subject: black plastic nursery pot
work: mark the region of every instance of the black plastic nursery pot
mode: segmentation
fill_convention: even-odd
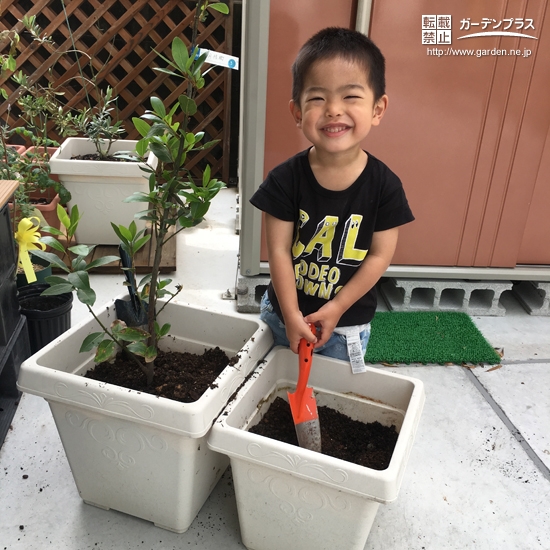
[[[20,315],[16,327],[7,345],[6,346],[0,345],[0,448],[8,432],[19,402],[21,394],[16,385],[21,363],[31,355],[29,342],[25,318]]]
[[[73,298],[73,294],[69,293],[53,296],[40,296],[43,291],[49,288],[49,284],[35,283],[18,289],[18,296],[21,313],[27,318],[28,331],[30,340],[31,354],[35,353],[69,329],[71,325],[71,313]]]
[[[41,284],[46,284],[46,277],[51,276],[52,274],[52,269],[49,262],[31,254],[31,260],[32,264],[41,266],[44,268],[34,272],[37,279],[34,284],[36,283]],[[27,281],[26,274],[18,272],[16,276],[17,286],[19,288],[30,285]]]

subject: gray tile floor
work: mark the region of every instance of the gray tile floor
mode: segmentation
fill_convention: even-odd
[[[501,369],[488,367],[430,366],[380,367],[419,378],[425,383],[427,400],[399,496],[394,503],[381,506],[365,548],[369,550],[410,550],[479,549],[550,550],[550,358],[550,317],[530,317],[511,296],[505,296],[506,317],[474,317],[474,321],[492,345],[505,350]],[[191,548],[233,550],[244,548],[240,541],[237,512],[230,470],[221,480],[187,533],[179,535],[157,528],[153,524],[113,511],[103,511],[81,502],[47,404],[42,398],[24,395],[0,454],[0,550],[56,548],[75,550],[143,549],[151,550]],[[235,234],[235,190],[228,189],[215,201],[206,223],[178,237],[178,269],[172,278],[185,286],[181,300],[221,310],[235,310],[235,302],[221,300],[222,293],[236,284],[238,238]],[[98,293],[98,306],[123,290],[122,277],[95,275],[92,282]],[[75,303],[72,322],[80,320],[86,311]]]

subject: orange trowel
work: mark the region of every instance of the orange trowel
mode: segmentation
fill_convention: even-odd
[[[301,339],[299,345],[299,373],[296,391],[293,393],[288,392],[288,397],[298,440],[300,446],[317,452],[321,452],[321,434],[316,402],[313,392],[313,388],[307,386],[311,367],[314,345],[308,342],[304,339]],[[309,325],[314,335],[316,333],[316,329],[314,325]]]

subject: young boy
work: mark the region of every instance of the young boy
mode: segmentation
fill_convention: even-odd
[[[374,287],[389,265],[397,245],[398,227],[413,220],[400,180],[384,164],[362,149],[361,144],[373,126],[378,126],[387,108],[388,99],[385,93],[385,60],[379,49],[363,34],[343,28],[327,28],[314,35],[301,49],[292,67],[293,83],[290,113],[312,146],[273,169],[250,200],[252,204],[266,213],[265,219],[271,282],[262,300],[261,317],[272,328],[276,345],[287,345],[297,354],[300,338],[315,343],[315,352],[352,362],[354,369],[364,367],[363,357],[370,333],[370,324],[376,309],[376,293]],[[317,337],[312,332],[308,323],[316,325]]]

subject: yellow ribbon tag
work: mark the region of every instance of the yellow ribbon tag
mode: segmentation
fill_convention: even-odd
[[[29,250],[45,249],[45,244],[39,241],[41,236],[38,230],[39,226],[39,220],[36,216],[29,218],[23,218],[19,223],[15,238],[18,244],[19,251],[18,258],[18,265],[23,268],[28,283],[32,283],[37,280],[29,254]],[[35,224],[32,220],[36,220]]]

